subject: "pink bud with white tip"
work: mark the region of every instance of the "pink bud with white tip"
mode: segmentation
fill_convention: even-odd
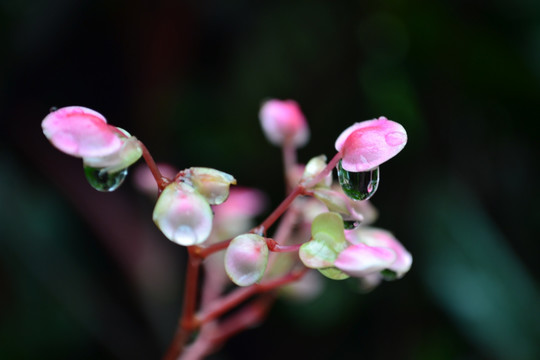
[[[307,143],[309,136],[309,129],[305,118],[298,104],[292,100],[279,100],[273,99],[265,102],[260,109],[259,116],[264,133],[270,142],[275,145],[280,146],[287,142],[297,147],[301,147]]]
[[[403,126],[396,122],[389,120],[385,117],[380,117],[377,119],[370,120],[357,123],[346,129],[338,138],[335,144],[335,149],[342,154],[342,168],[351,172],[364,172],[375,168],[396,155],[403,149],[407,141],[407,134]]]

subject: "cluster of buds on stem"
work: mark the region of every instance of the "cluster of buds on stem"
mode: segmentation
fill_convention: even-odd
[[[411,267],[413,257],[390,232],[370,226],[377,216],[369,201],[379,187],[380,173],[379,166],[400,152],[408,141],[406,131],[400,124],[383,117],[356,123],[342,132],[335,142],[336,154],[328,161],[325,155],[315,156],[304,165],[296,162],[296,149],[308,143],[310,131],[305,117],[295,100],[271,100],[264,102],[259,113],[262,129],[269,142],[282,148],[288,193],[282,203],[258,226],[254,226],[252,219],[262,211],[263,196],[254,189],[229,188],[237,183],[233,176],[215,169],[194,167],[179,171],[174,175],[163,176],[144,145],[124,130],[108,124],[101,114],[83,107],[73,106],[51,111],[42,122],[43,132],[55,147],[67,154],[82,158],[86,177],[94,188],[101,191],[113,191],[124,181],[128,167],[143,156],[152,176],[138,176],[141,187],[148,190],[147,178],[156,183],[158,195],[152,219],[167,239],[190,248],[185,294],[186,299],[181,328],[169,351],[170,359],[179,355],[190,332],[199,327],[205,344],[214,344],[212,339],[223,339],[238,330],[233,325],[204,328],[222,314],[241,304],[245,298],[299,282],[309,269],[315,269],[327,278],[340,280],[352,277],[360,278],[366,287],[371,288],[384,279],[391,280],[403,277]],[[206,267],[206,281],[212,285],[202,287],[201,305],[196,307],[198,273],[197,266]],[[258,319],[251,306],[237,323],[246,326]],[[246,290],[239,293],[226,294],[227,278]],[[337,183],[333,180],[332,171],[337,168]],[[271,235],[269,230],[275,223],[276,228]],[[221,272],[217,264],[216,258],[221,264]],[[220,253],[221,257],[209,256]]]

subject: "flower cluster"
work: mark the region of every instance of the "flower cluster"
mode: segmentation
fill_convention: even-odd
[[[177,341],[184,342],[195,328],[201,327],[202,348],[225,335],[238,332],[237,327],[255,323],[264,312],[254,305],[234,315],[230,325],[212,323],[215,318],[241,304],[249,296],[299,282],[309,269],[316,269],[329,279],[340,280],[355,276],[363,281],[365,288],[372,288],[384,279],[391,280],[403,277],[412,266],[412,256],[390,232],[370,226],[378,214],[369,201],[378,188],[380,179],[379,166],[400,152],[407,142],[407,134],[402,125],[383,117],[356,123],[342,132],[334,143],[338,153],[329,160],[324,155],[316,156],[303,165],[296,162],[296,148],[306,145],[310,133],[305,116],[295,101],[271,99],[261,106],[259,117],[264,134],[270,142],[283,150],[288,194],[281,204],[258,226],[253,227],[253,217],[263,210],[264,197],[257,190],[244,188],[229,188],[237,183],[234,177],[224,172],[204,167],[191,167],[178,172],[168,165],[158,167],[143,144],[124,130],[108,124],[103,115],[83,107],[73,106],[51,111],[42,122],[43,132],[53,145],[65,153],[82,159],[86,176],[92,186],[100,191],[113,191],[121,184],[127,173],[127,168],[143,156],[150,171],[138,171],[135,176],[139,187],[146,192],[150,191],[149,180],[156,183],[158,196],[153,213],[153,220],[166,238],[180,245],[190,247],[186,276],[186,304]],[[198,266],[206,266],[205,282],[210,286],[202,286],[200,313],[196,313]],[[246,291],[226,294],[227,277]],[[182,346],[172,342],[171,359],[178,355]],[[337,183],[333,180],[332,171],[337,168]],[[270,237],[269,229],[277,222],[277,227]],[[303,285],[297,288],[306,293],[311,292]],[[223,251],[223,257],[207,257]],[[269,306],[263,301],[261,308]],[[216,260],[220,261],[221,271]]]

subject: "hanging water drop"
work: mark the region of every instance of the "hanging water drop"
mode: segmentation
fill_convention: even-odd
[[[351,172],[344,169],[340,161],[337,166],[339,182],[345,194],[354,200],[367,200],[376,192],[379,182],[379,166],[366,172]]]
[[[95,189],[102,192],[111,192],[117,189],[124,181],[128,173],[128,169],[126,168],[114,173],[109,173],[104,169],[95,168],[87,166],[84,166],[84,172],[87,179],[91,186]]]

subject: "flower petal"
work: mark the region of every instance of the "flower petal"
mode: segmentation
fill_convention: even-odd
[[[371,227],[363,227],[351,232],[347,232],[346,235],[347,239],[353,243],[358,244],[362,243],[374,247],[385,247],[393,250],[396,254],[396,260],[386,268],[395,272],[396,272],[397,278],[401,278],[408,272],[412,265],[412,256],[399,241],[395,238],[393,234],[388,231],[382,229]]]
[[[78,106],[71,106],[59,109],[48,114],[42,122],[42,128],[45,135],[53,145],[63,152],[76,157],[99,157],[106,156],[115,152],[121,148],[123,143],[116,131],[114,127],[108,126],[106,120],[102,115],[97,112],[87,108]]]
[[[292,100],[280,101],[282,100],[272,99],[263,104],[259,113],[259,116],[263,130],[267,138],[272,144],[280,146],[287,138],[291,139],[292,143],[298,147],[305,145],[309,137],[309,129],[306,120],[297,103]]]
[[[106,156],[92,157],[83,157],[83,161],[85,165],[95,168],[100,168],[110,173],[115,173],[130,166],[140,159],[143,152],[139,142],[135,137],[128,134],[129,137],[125,138],[121,138],[122,146],[116,151]]]
[[[357,277],[362,277],[375,272],[379,272],[389,267],[396,260],[396,253],[391,249],[384,247],[375,247],[362,244],[356,244],[358,245],[353,245],[341,252],[334,263],[335,267],[352,276]]]
[[[353,172],[363,172],[374,168],[387,161],[401,151],[407,142],[407,134],[403,126],[384,117],[357,123],[346,129],[338,138],[335,144],[337,150],[343,154],[342,165],[345,170]]]

